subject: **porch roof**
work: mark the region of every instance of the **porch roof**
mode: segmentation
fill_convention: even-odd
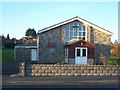
[[[78,47],[76,46],[84,47],[88,47],[95,48],[95,45],[87,41],[80,39],[82,40],[73,40],[68,43],[65,45],[63,46],[66,47],[75,46]]]

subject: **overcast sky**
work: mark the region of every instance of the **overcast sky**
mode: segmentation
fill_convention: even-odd
[[[52,25],[66,20],[74,17],[77,16],[95,24],[108,30],[114,33],[114,34],[112,37],[112,42],[114,42],[117,38],[118,40],[118,3],[116,2],[61,2],[63,3],[59,2],[2,2],[1,4],[0,2],[0,7],[2,4],[2,17],[2,31],[1,36],[2,34],[6,36],[9,32],[10,37],[13,38],[13,37],[19,39],[24,36],[25,36],[25,31],[29,28],[34,28],[38,33],[38,29],[39,30]]]

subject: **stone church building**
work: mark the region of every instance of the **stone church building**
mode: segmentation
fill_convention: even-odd
[[[88,64],[92,61],[97,62],[95,63],[100,64],[102,63],[100,57],[103,56],[108,60],[110,59],[110,51],[111,47],[110,46],[112,33],[109,31],[103,28],[85,20],[77,16],[75,17],[70,19],[59,23],[54,25],[50,26],[38,31],[37,38],[37,45],[35,46],[16,46],[15,49],[15,60],[29,62],[43,63],[54,64],[63,61],[70,64]]]

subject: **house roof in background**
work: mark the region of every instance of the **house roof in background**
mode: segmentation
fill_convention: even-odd
[[[38,33],[41,33],[49,30],[60,26],[63,25],[65,25],[66,24],[77,20],[83,23],[96,29],[101,31],[110,35],[113,35],[113,33],[108,30],[105,29],[97,25],[83,19],[77,16],[75,17],[74,17],[65,21],[61,22],[57,24],[55,24],[51,26],[44,28],[38,31]]]

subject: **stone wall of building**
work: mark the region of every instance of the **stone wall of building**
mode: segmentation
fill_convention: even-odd
[[[31,49],[29,48],[15,48],[14,59],[17,61],[21,61],[30,62],[31,58]]]
[[[101,58],[100,60],[101,55],[105,56],[107,59],[108,60],[110,60],[110,53],[111,47],[109,46],[111,42],[111,38],[110,40],[111,36],[107,34],[105,34],[105,33],[95,29],[91,27],[87,26],[87,41],[91,42],[91,43],[95,44],[95,53],[94,58],[95,56],[95,62],[98,64],[102,64]]]
[[[110,51],[111,47],[109,45],[101,44],[97,44],[99,43],[95,44],[95,48],[96,46],[95,51],[95,60],[97,64],[102,64],[101,57],[103,56],[104,58],[105,56],[107,61],[110,60]]]
[[[87,26],[87,41],[91,42],[90,41],[90,35],[91,31],[90,33],[90,28],[91,27]]]
[[[75,64],[75,58],[69,58],[68,61],[69,64]]]
[[[103,32],[93,28],[89,26],[87,26],[87,41],[91,42],[92,43],[96,43],[103,44],[110,45],[111,41],[111,36]]]
[[[94,43],[94,28],[93,28],[89,26],[87,26],[87,41],[92,42],[90,43]]]
[[[120,73],[118,72],[120,69],[120,67],[117,65],[74,65],[70,64],[72,65],[68,64],[63,65],[51,64],[29,64],[21,63],[20,65],[19,76],[116,76],[120,75]]]
[[[64,51],[65,53],[64,49],[63,45],[64,47],[65,37],[65,29],[64,31],[63,27],[59,27],[54,29],[52,30],[51,30],[38,34],[39,41],[38,44],[39,45],[38,48],[39,48],[38,51],[38,59],[40,63],[57,63],[64,60]]]
[[[105,33],[95,29],[94,32],[94,43],[98,43],[103,44],[110,45],[111,41],[111,36]]]

